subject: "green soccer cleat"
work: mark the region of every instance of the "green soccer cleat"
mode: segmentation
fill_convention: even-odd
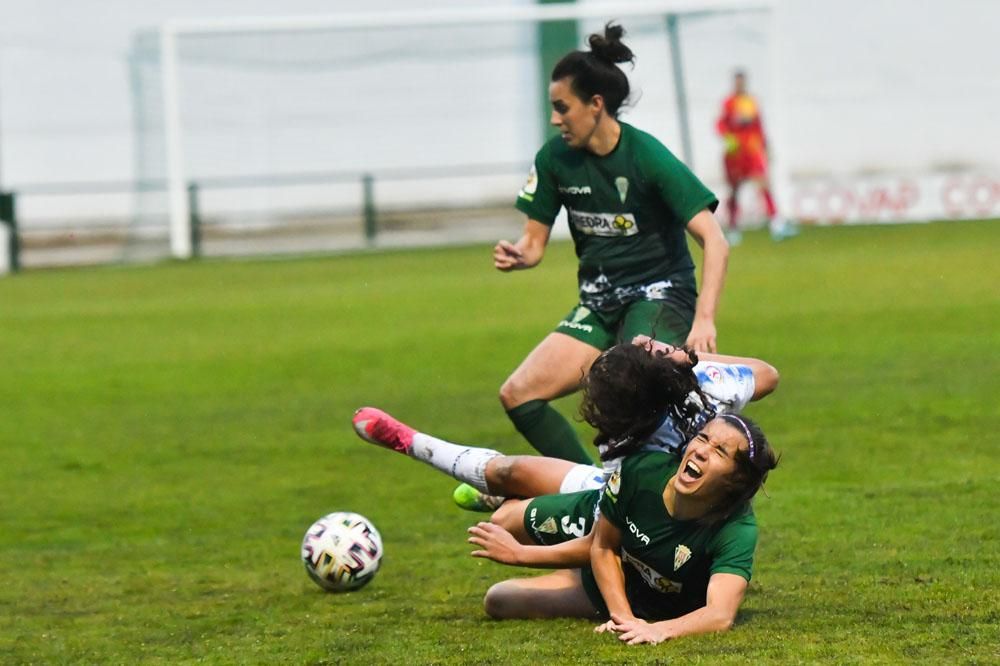
[[[468,511],[491,513],[496,510],[507,498],[501,496],[489,495],[480,491],[469,484],[463,483],[457,487],[453,493],[453,501],[461,508]]]

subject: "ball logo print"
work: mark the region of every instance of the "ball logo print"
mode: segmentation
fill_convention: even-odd
[[[370,582],[379,569],[383,552],[381,536],[372,523],[361,515],[350,512],[334,512],[319,519],[308,529],[302,541],[301,556],[307,573],[312,580],[324,590],[338,592],[357,590]]]
[[[619,229],[626,230],[632,228],[633,222],[629,219],[621,215],[619,215],[614,218],[614,226]]]

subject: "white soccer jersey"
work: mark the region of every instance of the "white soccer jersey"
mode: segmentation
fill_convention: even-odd
[[[704,406],[713,409],[716,415],[740,412],[751,400],[755,390],[755,382],[752,370],[749,366],[705,361],[694,366],[693,370],[700,388],[707,398],[709,404]],[[688,442],[679,430],[671,417],[667,416],[661,425],[641,448],[641,450],[662,450],[679,455]],[[621,458],[604,461],[602,468],[606,479],[620,466]],[[693,393],[689,399],[702,403]],[[602,445],[599,449],[603,455],[607,445]],[[707,423],[709,412],[703,412]]]

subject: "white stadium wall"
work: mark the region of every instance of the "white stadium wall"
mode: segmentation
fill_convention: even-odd
[[[880,222],[884,223],[954,219],[982,219],[1000,216],[1000,172],[964,171],[957,173],[942,172],[906,175],[859,176],[836,178],[802,178],[794,180],[788,196],[789,217],[807,222],[838,223]]]
[[[994,117],[1000,102],[1000,50],[995,47],[995,26],[1000,24],[1000,3],[983,0],[926,0],[904,4],[892,0],[780,0],[779,80],[771,81],[763,59],[750,70],[751,86],[761,97],[765,120],[780,116],[782,140],[776,158],[791,178],[781,201],[793,216],[822,221],[884,221],[1000,216],[1000,134]],[[277,5],[259,0],[171,0],[159,3],[137,3],[124,0],[7,0],[0,5],[0,188],[15,190],[60,182],[131,181],[136,174],[128,54],[135,31],[154,27],[169,19],[243,15],[266,16],[359,11],[356,3],[290,0]],[[743,49],[763,53],[774,45],[756,29],[720,34],[709,20],[693,19],[681,25],[685,73],[691,86],[690,108],[695,171],[715,187],[720,185],[719,145],[712,129],[717,108],[728,89],[730,71],[746,62],[732,62],[730,45],[743,42]],[[131,216],[129,196],[94,195],[72,200],[36,197],[23,203],[21,216],[89,220],[108,214]],[[625,119],[652,131],[675,149],[680,140],[671,99],[644,95]],[[485,133],[476,152],[492,155],[494,163],[513,159],[511,136]],[[386,167],[409,167],[415,155],[382,145],[379,155]],[[496,6],[500,0],[434,0],[432,7]],[[364,11],[412,8],[405,0],[375,0],[364,5]],[[456,113],[451,122],[483,124],[483,109],[474,114]],[[372,88],[370,95],[384,94],[387,105],[395,99],[393,87]],[[216,173],[228,171],[224,154],[214,156]],[[780,89],[781,109],[768,105]],[[525,117],[538,113],[532,104]]]

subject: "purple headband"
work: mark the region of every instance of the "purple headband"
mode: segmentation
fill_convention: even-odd
[[[729,414],[725,414],[720,417],[730,423],[734,422],[739,425],[748,441],[748,447],[749,457],[751,461],[755,458],[755,443],[748,427],[745,421],[737,415]]]

